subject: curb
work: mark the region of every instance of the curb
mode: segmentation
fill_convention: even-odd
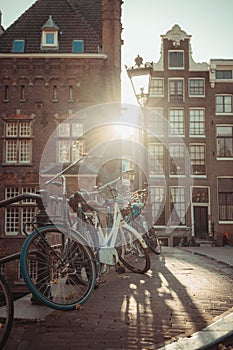
[[[233,321],[233,312],[220,319],[202,330],[195,333],[190,337],[186,338],[181,338],[177,341],[171,344],[169,344],[159,349],[160,350],[201,350],[208,349],[213,346],[221,342],[225,339],[233,335],[233,331],[232,327]]]

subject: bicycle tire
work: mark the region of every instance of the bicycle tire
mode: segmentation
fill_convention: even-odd
[[[12,295],[9,287],[7,282],[4,277],[0,274],[0,349],[3,349],[9,337],[12,328],[14,315],[14,308]]]
[[[39,228],[31,233],[25,240],[22,247],[20,257],[20,265],[22,274],[26,284],[29,289],[35,297],[46,305],[57,310],[71,310],[76,309],[87,301],[92,294],[95,286],[95,279],[96,273],[94,259],[91,249],[85,245],[81,235],[78,240],[68,238],[64,233],[64,228],[60,228],[52,225]],[[36,276],[32,276],[30,272],[31,263],[36,267]],[[72,230],[72,238],[77,237],[77,232]]]
[[[162,250],[160,242],[158,238],[155,230],[152,226],[146,234],[149,241],[149,246],[150,250],[152,250],[155,254],[160,255]]]
[[[128,228],[123,226],[119,229],[121,238],[117,245],[117,251],[119,256],[119,260],[130,270],[135,273],[144,274],[149,270],[150,266],[150,259],[148,250],[145,241]]]

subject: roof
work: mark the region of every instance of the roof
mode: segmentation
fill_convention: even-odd
[[[72,40],[84,40],[84,53],[94,53],[98,52],[98,48],[101,44],[102,21],[101,0],[37,0],[34,4],[19,17],[4,33],[0,38],[0,53],[11,53],[13,42],[16,39],[25,41],[25,46],[24,53],[41,53],[41,32],[43,27],[51,17],[59,32],[59,47],[56,51],[53,48],[52,52],[67,53],[72,53]]]

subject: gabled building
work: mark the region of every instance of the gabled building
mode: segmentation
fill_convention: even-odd
[[[121,22],[121,0],[112,1],[108,0],[38,0],[27,10],[8,28],[4,31],[0,22],[0,119],[0,157],[1,161],[0,174],[0,199],[8,198],[24,192],[37,192],[39,184],[39,170],[41,157],[45,144],[54,130],[58,130],[56,145],[56,163],[70,164],[79,154],[87,149],[86,138],[80,138],[80,142],[75,142],[82,133],[84,120],[69,122],[64,121],[73,114],[87,107],[97,104],[120,101],[121,47],[122,43],[121,36],[122,29]],[[24,239],[23,224],[31,219],[35,212],[35,203],[26,201],[1,209],[0,257],[19,251]],[[21,279],[19,269],[9,265],[7,272],[7,277],[20,287]],[[70,149],[69,142],[74,138],[74,146]]]
[[[152,220],[156,227],[161,240],[168,245],[178,245],[183,237],[192,237],[197,241],[202,242],[214,239],[217,245],[222,245],[224,233],[228,233],[232,245],[233,241],[233,98],[233,60],[221,59],[211,59],[209,63],[195,63],[192,57],[191,37],[176,24],[165,35],[161,35],[162,42],[160,59],[157,63],[149,62],[143,63],[143,59],[138,54],[134,66],[127,68],[128,75],[133,82],[134,77],[149,75],[149,82],[146,86],[147,91],[142,89],[137,96],[140,103],[148,109],[144,112],[148,131],[149,178],[152,206]]]

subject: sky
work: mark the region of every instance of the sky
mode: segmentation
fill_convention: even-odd
[[[122,7],[122,23],[123,27],[122,38],[124,42],[122,49],[122,102],[132,103],[136,102],[130,83],[125,70],[124,65],[130,66],[134,65],[134,60],[138,53],[143,58],[145,62],[156,62],[160,59],[161,37],[177,23],[187,34],[192,36],[191,39],[192,55],[195,62],[209,62],[211,58],[233,59],[233,47],[232,43],[233,31],[233,0],[136,0],[124,0]],[[0,9],[2,13],[2,24],[5,29],[9,27],[21,14],[33,4],[36,0],[0,0]]]

